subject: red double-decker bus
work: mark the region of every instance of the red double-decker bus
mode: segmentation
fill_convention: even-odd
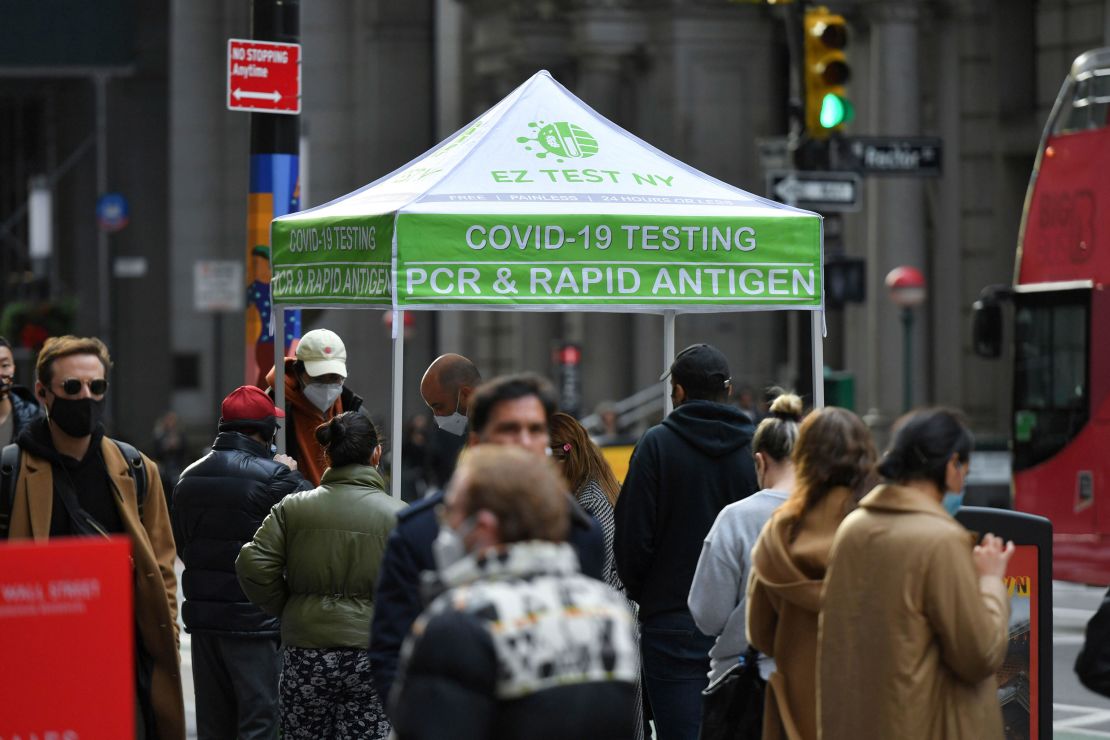
[[[1013,372],[1013,407],[1011,437],[1014,509],[1048,517],[1054,526],[1054,576],[1063,580],[1110,585],[1110,289],[1110,111],[1110,48],[1089,51],[1077,57],[1058,96],[1041,139],[1024,206],[1013,285],[987,287],[974,308],[975,351],[984,356],[1000,356],[1006,318],[1012,316]],[[1004,299],[1012,299],[1012,313],[1001,305]]]

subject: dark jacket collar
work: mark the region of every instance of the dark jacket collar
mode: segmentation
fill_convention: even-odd
[[[239,432],[220,432],[212,445],[213,450],[235,450],[242,451],[255,456],[270,458],[270,450],[268,445]]]
[[[55,464],[65,465],[68,469],[78,467],[92,456],[99,456],[100,444],[105,435],[103,424],[98,424],[94,431],[84,460],[79,461],[62,454],[55,449],[50,433],[48,418],[44,416],[36,419],[20,433],[16,441],[21,448],[36,456]]]
[[[16,436],[24,428],[37,418],[45,415],[45,411],[28,388],[17,385],[12,385],[9,397],[13,408]]]

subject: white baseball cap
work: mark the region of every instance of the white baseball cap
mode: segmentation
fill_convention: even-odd
[[[337,374],[347,378],[346,364],[347,354],[344,344],[338,335],[328,329],[315,329],[303,335],[297,347],[296,354],[297,359],[303,362],[307,373],[313,377],[330,374]]]

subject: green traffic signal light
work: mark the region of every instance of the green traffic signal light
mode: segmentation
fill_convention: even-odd
[[[847,99],[835,93],[826,93],[821,102],[819,117],[820,124],[823,128],[831,129],[852,120],[854,112],[852,105]]]

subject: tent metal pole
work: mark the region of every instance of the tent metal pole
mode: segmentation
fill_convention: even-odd
[[[391,493],[394,498],[401,499],[401,476],[402,412],[404,333],[403,327],[404,311],[394,310],[392,318],[392,378],[391,411],[392,429],[390,441],[391,447]]]
[[[285,411],[284,345],[284,323],[283,306],[272,302],[272,312],[271,319],[274,323],[273,329],[274,345],[274,406]],[[285,424],[281,424],[277,432],[277,446],[279,454],[285,454],[287,449]]]
[[[823,328],[823,311],[810,311],[811,326],[812,350],[813,408],[823,408],[825,404],[824,393]]]
[[[665,310],[663,316],[664,320],[663,349],[664,370],[669,369],[674,359],[675,353],[675,318],[676,312],[672,310]],[[664,417],[670,414],[673,409],[669,388],[669,382],[665,381],[662,385]]]

